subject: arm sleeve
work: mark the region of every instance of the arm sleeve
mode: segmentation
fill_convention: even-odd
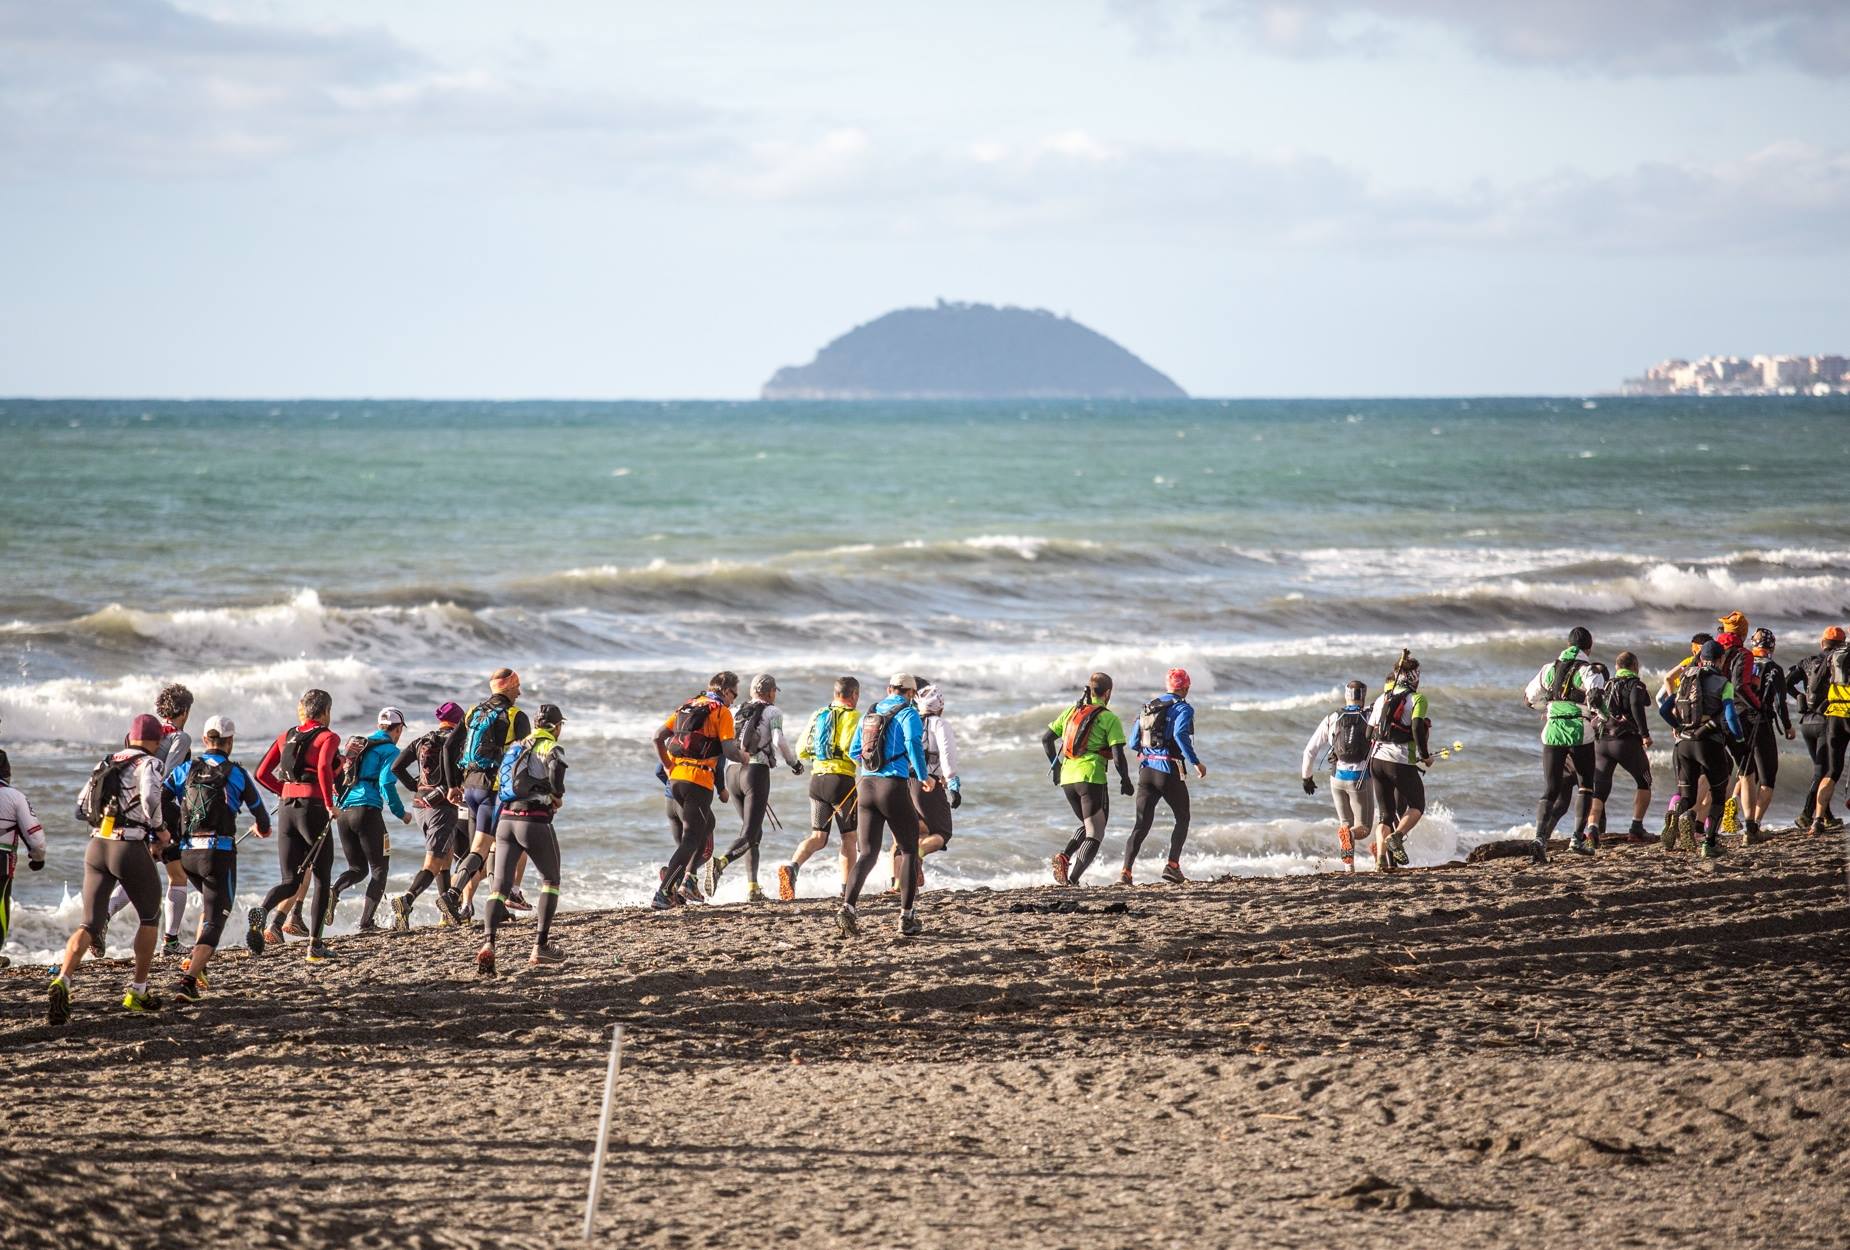
[[[1722,706],[1723,714],[1723,719],[1731,735],[1738,739],[1744,736],[1736,708],[1735,700],[1730,697],[1725,699]]]
[[[138,764],[136,781],[137,797],[151,826],[166,828],[168,824],[163,804],[165,774],[155,763]]]
[[[1194,745],[1194,732],[1195,712],[1192,704],[1182,703],[1175,713],[1173,724],[1173,735],[1185,761],[1190,764],[1200,764]]]
[[[1644,683],[1640,681],[1633,684],[1630,691],[1632,720],[1647,737],[1649,735],[1648,700]]]
[[[414,771],[418,744],[421,739],[414,739],[399,750],[391,765],[391,774],[410,792],[416,795],[421,780]]]
[[[787,765],[794,766],[800,762],[791,747],[784,729],[784,718],[781,709],[773,707],[770,711],[776,714],[771,726],[773,748]]]
[[[268,831],[270,824],[268,811],[262,799],[260,790],[248,774],[245,774],[245,783],[240,798],[241,804],[249,810],[256,826],[259,830]]]
[[[956,779],[958,775],[955,735],[951,726],[941,715],[933,719],[932,726],[937,735],[941,768],[947,781]]]
[[[282,787],[276,773],[280,760],[282,738],[280,735],[270,746],[261,760],[254,776],[259,785],[273,793],[280,793]]]
[[[388,751],[378,751],[379,765],[377,779],[383,802],[401,820],[405,819],[406,812],[399,794],[395,773],[395,767],[400,751],[395,747]]]
[[[1050,763],[1055,760],[1058,748],[1058,738],[1054,730],[1050,729],[1043,731],[1041,742],[1047,759]]]
[[[924,748],[924,731],[923,720],[915,709],[908,708],[908,713],[900,718],[902,740],[906,755],[914,776],[922,780],[929,776],[928,764]]]
[[[565,798],[565,774],[568,765],[560,747],[556,745],[547,754],[548,786],[556,801]]]
[[[1333,716],[1328,716],[1320,722],[1308,740],[1303,753],[1300,772],[1303,779],[1315,776],[1317,759],[1329,749]]]
[[[1791,731],[1792,726],[1787,698],[1788,690],[1788,678],[1785,672],[1781,671],[1776,673],[1771,681],[1766,699],[1773,710],[1773,720],[1776,728],[1781,732]]]
[[[339,737],[330,729],[316,738],[316,759],[314,765],[317,790],[323,803],[332,811],[335,807],[336,760],[339,754]]]

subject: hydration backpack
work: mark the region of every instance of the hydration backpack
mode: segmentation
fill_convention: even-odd
[[[764,713],[770,705],[754,698],[745,704],[736,718],[736,735],[742,752],[749,757],[753,757],[772,748],[772,736]]]
[[[1078,704],[1069,712],[1061,744],[1061,755],[1068,760],[1079,759],[1091,754],[1109,755],[1109,747],[1094,751],[1088,747],[1091,731],[1098,718],[1105,710],[1104,704],[1088,703]]]
[[[666,749],[671,757],[699,761],[714,760],[722,754],[721,740],[708,732],[708,727],[720,704],[703,696],[690,701],[678,709]]]
[[[859,761],[869,773],[876,773],[888,766],[890,762],[886,754],[886,738],[889,727],[900,710],[907,705],[902,701],[886,712],[880,711],[878,703],[861,720],[859,734]]]
[[[346,739],[337,762],[336,791],[343,796],[361,782],[365,758],[372,744],[372,740],[367,735],[355,734]]]
[[[106,816],[120,814],[125,804],[122,789],[122,775],[137,757],[131,756],[125,760],[115,760],[113,752],[95,766],[78,799],[77,814],[93,829],[100,828]]]
[[[552,797],[547,761],[536,748],[536,739],[529,737],[518,744],[516,748],[506,753],[500,770],[497,798],[501,804],[521,802],[550,802]]]
[[[1799,710],[1802,716],[1822,716],[1829,694],[1829,665],[1830,653],[1820,653],[1809,658],[1794,667],[1793,673],[1803,685],[1803,693],[1797,700]]]
[[[314,746],[321,735],[333,732],[325,726],[317,725],[306,728],[294,727],[285,734],[279,757],[279,771],[282,781],[301,784],[312,784],[315,779],[313,762]]]
[[[1345,710],[1339,714],[1332,731],[1330,759],[1339,764],[1353,766],[1365,763],[1368,758],[1371,745],[1371,739],[1366,713],[1359,710],[1349,711]]]
[[[445,790],[446,774],[444,756],[448,741],[448,732],[440,729],[431,731],[418,739],[415,750],[420,788],[430,790]]]
[[[1718,683],[1713,697],[1708,693],[1712,682],[1719,683],[1723,678],[1712,671],[1699,670],[1686,675],[1679,684],[1675,696],[1674,705],[1681,733],[1691,737],[1704,737],[1715,729],[1713,722],[1721,710]]]
[[[1403,724],[1403,718],[1408,719],[1414,691],[1396,689],[1384,697],[1379,723],[1370,727],[1370,738],[1376,742],[1397,745],[1412,743],[1414,735],[1410,724]]]
[[[228,800],[228,784],[235,766],[231,762],[201,759],[193,763],[188,772],[182,799],[181,832],[184,837],[203,835],[227,836],[235,832],[235,814]]]
[[[1586,699],[1585,687],[1576,687],[1573,683],[1574,676],[1581,670],[1590,667],[1586,661],[1578,659],[1566,662],[1556,660],[1554,667],[1555,671],[1548,695],[1548,702],[1565,702],[1585,705]]]
[[[464,747],[460,763],[464,771],[495,774],[500,766],[512,725],[512,706],[503,706],[492,697],[473,708],[466,719]]]
[[[813,723],[811,748],[814,758],[819,762],[833,762],[848,758],[841,751],[836,740],[836,708],[832,706],[819,710]]]
[[[1143,751],[1154,756],[1167,757],[1172,749],[1170,738],[1171,709],[1177,704],[1165,696],[1160,696],[1145,703],[1140,713],[1139,725]]]
[[[1743,648],[1737,648],[1727,653],[1722,671],[1735,686],[1737,694],[1746,705],[1746,711],[1757,716],[1762,706],[1762,695],[1759,666],[1751,655]]]
[[[1603,695],[1604,705],[1599,731],[1600,737],[1608,739],[1642,735],[1644,727],[1637,724],[1633,718],[1632,691],[1644,684],[1638,677],[1618,677],[1608,684]]]

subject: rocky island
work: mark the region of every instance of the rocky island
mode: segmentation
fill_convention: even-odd
[[[763,399],[1182,399],[1187,395],[1174,381],[1110,339],[1066,317],[1044,310],[939,301],[935,307],[899,309],[859,326],[825,346],[808,365],[782,367],[761,390]]]

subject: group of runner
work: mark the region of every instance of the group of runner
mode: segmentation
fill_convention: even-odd
[[[390,900],[392,930],[409,930],[416,902],[429,890],[442,926],[471,926],[479,884],[490,882],[475,970],[493,977],[499,938],[514,911],[535,913],[531,966],[564,961],[550,933],[559,900],[560,852],[553,821],[567,794],[562,711],[550,702],[522,709],[520,675],[503,667],[473,708],[448,700],[433,710],[437,728],[408,741],[401,709],[380,708],[372,732],[342,737],[331,729],[332,696],[316,688],[302,694],[295,723],[271,741],[253,774],[232,760],[237,729],[228,715],[205,721],[197,755],[187,728],[194,699],[182,685],[161,690],[153,712],[134,717],[123,746],[96,763],[76,806],[88,828],[81,919],[48,986],[50,1020],[68,1019],[74,973],[87,952],[103,953],[110,914],[132,905],[139,921],[124,1008],[140,1012],[160,1006],[148,983],[164,917],[166,953],[182,957],[175,995],[196,1001],[235,904],[238,845],[248,836],[277,839],[278,882],[247,915],[246,946],[257,956],[302,937],[311,963],[332,957],[323,935],[345,891],[364,882],[359,930],[376,933],[390,866],[386,813],[421,830],[425,855],[406,892]],[[841,676],[792,749],[772,675],[750,681],[724,670],[666,717],[652,738],[673,846],[651,904],[660,911],[711,897],[727,871],[742,864],[749,902],[766,898],[758,876],[776,769],[808,773],[809,829],[776,873],[779,899],[793,900],[803,866],[839,836],[836,924],[845,938],[859,934],[858,905],[892,830],[891,876],[903,936],[917,935],[924,857],[946,849],[962,797],[956,741],[939,687],[899,672],[863,711],[859,679]],[[1732,612],[1665,676],[1654,703],[1673,737],[1677,785],[1660,840],[1714,857],[1728,807],[1739,812],[1745,843],[1758,839],[1778,775],[1779,739],[1804,735],[1815,766],[1798,824],[1815,832],[1843,827],[1831,807],[1850,743],[1850,654],[1842,628],[1825,630],[1818,651],[1787,671],[1774,659],[1775,637]],[[1040,737],[1053,776],[1078,823],[1050,866],[1056,884],[1078,885],[1106,840],[1111,772],[1136,809],[1118,880],[1127,885],[1161,807],[1173,818],[1162,879],[1178,884],[1191,815],[1187,771],[1208,775],[1196,750],[1190,674],[1174,668],[1125,733],[1109,674],[1096,672]],[[1636,785],[1626,841],[1644,841],[1652,788],[1650,700],[1634,652],[1619,651],[1611,668],[1594,658],[1591,632],[1577,627],[1523,693],[1542,716],[1542,775],[1532,859],[1546,863],[1552,833],[1572,809],[1571,852],[1593,855],[1607,832],[1607,805],[1620,770]],[[1426,811],[1424,771],[1453,748],[1436,748],[1418,661],[1403,651],[1373,702],[1359,679],[1311,735],[1302,755],[1302,788],[1313,795],[1320,764],[1328,767],[1341,859],[1353,871],[1356,842],[1366,839],[1381,871],[1408,865],[1405,840]],[[32,870],[45,864],[45,835],[0,755],[0,943],[5,940],[14,867],[22,849]],[[735,808],[738,837],[716,854],[716,803]],[[203,904],[190,949],[179,938],[190,888]],[[537,907],[519,888],[529,864],[540,880]],[[348,866],[332,876],[336,837]],[[261,792],[279,798],[273,822]],[[241,808],[254,828],[237,836]]]
[[[1779,741],[1804,737],[1814,768],[1795,825],[1814,834],[1843,828],[1831,807],[1850,743],[1850,655],[1842,626],[1823,630],[1818,651],[1787,670],[1775,657],[1777,637],[1736,610],[1718,618],[1718,632],[1692,636],[1689,654],[1669,670],[1652,700],[1634,651],[1620,650],[1609,667],[1593,657],[1594,638],[1584,626],[1569,631],[1566,648],[1539,669],[1523,692],[1525,703],[1544,717],[1541,734],[1543,787],[1537,806],[1531,862],[1547,863],[1552,834],[1571,810],[1575,816],[1567,848],[1578,855],[1595,855],[1608,831],[1607,807],[1618,771],[1634,781],[1632,816],[1622,840],[1717,857],[1724,825],[1737,824],[1745,846],[1760,840],[1779,774]],[[1423,771],[1435,761],[1427,703],[1419,691],[1419,664],[1404,651],[1371,708],[1363,681],[1348,682],[1345,704],[1321,721],[1305,746],[1300,769],[1306,794],[1314,793],[1319,762],[1329,767],[1342,859],[1353,872],[1355,840],[1371,831],[1375,866],[1388,872],[1409,863],[1403,840],[1421,818],[1425,805]],[[1652,835],[1643,823],[1652,802],[1652,703],[1673,737],[1672,761],[1676,782],[1660,834]]]

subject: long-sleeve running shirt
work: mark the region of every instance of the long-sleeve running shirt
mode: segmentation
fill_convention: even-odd
[[[1197,766],[1200,762],[1194,747],[1195,712],[1191,704],[1173,692],[1159,697],[1167,702],[1166,746],[1154,746],[1144,742],[1141,714],[1133,722],[1130,749],[1140,757],[1141,766],[1163,773],[1175,772],[1178,762]]]
[[[318,721],[302,724],[299,729],[320,728],[324,730],[310,746],[310,762],[312,780],[308,782],[284,781],[277,775],[282,750],[288,731],[277,736],[261,760],[255,774],[258,784],[285,799],[316,799],[332,811],[335,801],[336,762],[339,752],[340,738]]]

